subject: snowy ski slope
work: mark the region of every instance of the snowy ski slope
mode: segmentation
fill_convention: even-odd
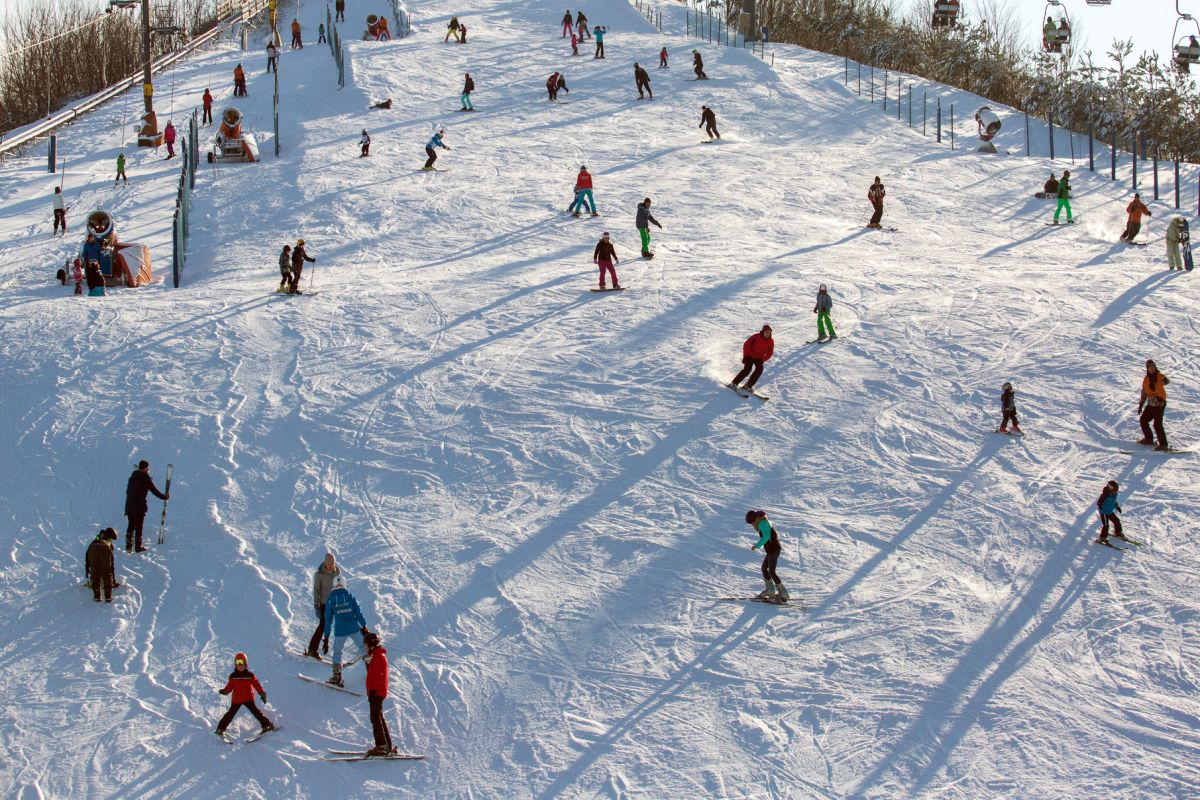
[[[203,166],[183,289],[169,288],[170,224],[178,162],[131,149],[129,191],[108,184],[120,142],[120,102],[63,131],[72,236],[50,240],[50,176],[39,153],[0,164],[0,476],[6,549],[0,668],[0,797],[829,798],[1185,798],[1200,795],[1196,456],[1128,455],[1144,358],[1172,377],[1167,433],[1184,450],[1198,438],[1196,279],[1165,272],[1162,233],[1169,208],[1153,203],[1149,248],[1117,246],[1127,195],[1099,176],[1076,172],[1075,227],[1044,227],[1052,207],[1031,197],[1055,162],[951,151],[890,120],[841,84],[841,60],[777,45],[775,62],[658,32],[620,0],[585,7],[591,24],[609,26],[606,61],[570,57],[555,5],[531,0],[413,3],[414,36],[389,43],[356,41],[359,21],[387,5],[347,0],[347,87],[339,92],[328,48],[313,43],[324,5],[301,3],[307,48],[281,57],[281,159],[273,159],[265,56],[223,44],[175,72],[176,122],[210,85],[222,108],[239,58],[252,76],[242,110],[261,137],[262,164]],[[326,670],[297,656],[314,627],[309,584],[326,548],[335,552],[392,661],[389,719],[399,748],[429,754],[424,762],[323,764],[321,754],[370,742],[366,701],[296,680]],[[127,583],[112,606],[93,604],[79,582],[85,545],[101,526],[123,527],[123,483],[143,456],[159,479],[175,463],[168,543],[117,563]],[[78,246],[84,212],[105,204],[123,237],[150,243],[160,277],[154,286],[81,300],[51,281],[56,263]],[[215,692],[244,649],[283,729],[254,744],[227,746],[210,733],[227,702]],[[780,573],[804,611],[718,601],[761,588],[746,509],[765,508],[785,538]],[[741,341],[769,321],[778,345],[761,384],[770,402],[739,398],[719,385],[738,369]],[[1095,497],[1106,479],[1120,480],[1126,527],[1147,546],[1124,553],[1096,546]],[[302,236],[316,255],[314,297],[276,296],[278,249]],[[604,229],[617,241],[624,294],[595,294],[591,250]],[[600,219],[564,215],[580,164],[594,173]],[[818,283],[830,284],[839,341],[818,348],[812,304]],[[997,437],[999,385],[1014,382],[1026,438]],[[887,233],[865,231],[867,186],[877,173],[888,187]],[[653,198],[655,260],[639,260],[633,208]],[[448,127],[437,174],[418,171],[436,124]],[[715,108],[724,140],[701,145],[700,104]],[[570,89],[565,106],[546,102],[544,80],[564,68]],[[475,114],[455,114],[464,71],[476,79]],[[632,62],[650,69],[654,101],[636,100]],[[454,13],[471,27],[467,46],[441,41]],[[711,81],[690,83],[690,47],[700,46]],[[375,138],[370,159],[357,158],[362,127]],[[663,43],[673,66],[654,69]]]

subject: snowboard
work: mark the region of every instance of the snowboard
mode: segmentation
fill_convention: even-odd
[[[1193,259],[1191,247],[1190,248],[1190,242],[1184,245],[1183,257],[1184,267],[1185,271],[1193,271]]]
[[[602,288],[594,288],[590,289],[591,292],[598,293],[604,293],[618,291],[623,291],[629,287],[620,286],[622,287]]]
[[[386,755],[370,755],[368,751],[346,751],[329,749],[323,759],[329,761],[351,761],[374,760],[423,760],[426,756],[422,754],[401,753]]]
[[[1072,219],[1068,220],[1064,223],[1055,222],[1054,221],[1043,223],[1047,226],[1053,227],[1057,227],[1063,224],[1067,224],[1069,225],[1076,224],[1077,218]]]
[[[299,678],[306,681],[327,687],[334,690],[350,694],[355,696],[362,697],[361,693],[342,687],[336,686],[325,681],[302,674],[298,674]]]

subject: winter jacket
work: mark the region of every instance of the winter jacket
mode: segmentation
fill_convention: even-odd
[[[164,130],[164,140],[166,143],[173,144],[176,140],[176,129],[173,125],[169,123]]]
[[[703,70],[703,63],[701,55],[698,51],[693,54],[693,62],[694,66]]]
[[[315,264],[315,257],[310,257],[307,253],[304,245],[297,245],[293,248],[291,258],[294,272],[302,269],[304,260]]]
[[[255,690],[265,699],[265,692],[253,672],[248,669],[240,671],[236,670],[230,674],[227,685],[221,690],[222,694],[231,695],[231,703],[241,704],[253,702]]]
[[[147,494],[151,492],[160,499],[166,499],[165,495],[158,490],[149,474],[140,469],[135,469],[132,473],[127,484],[125,511],[125,516],[140,516],[145,514],[147,510]]]
[[[335,567],[332,572],[326,570],[323,561],[315,571],[313,581],[313,603],[315,608],[319,608],[327,603],[328,598],[333,589],[334,580],[340,573],[340,568]]]
[[[99,262],[101,258],[102,249],[99,241],[85,242],[81,251],[81,258],[86,265],[93,261]]]
[[[634,69],[635,84],[639,86],[649,84],[649,76],[646,70],[639,66]]]
[[[1152,216],[1147,206],[1139,199],[1134,199],[1127,207],[1127,212],[1129,221],[1135,223],[1140,223],[1143,215],[1148,216]]]
[[[817,312],[831,312],[833,304],[831,296],[826,292],[818,292],[814,309]]]
[[[213,100],[212,96],[208,90],[206,90],[202,98],[203,108],[211,110]]]
[[[53,208],[56,210],[65,210],[65,205],[63,195],[59,192],[52,195]]]
[[[706,125],[713,126],[715,127],[716,123],[715,114],[710,108],[706,108],[702,111],[701,124],[697,127],[702,127]]]
[[[119,173],[124,173],[126,161],[124,153],[120,153],[116,160],[116,168]]]
[[[358,632],[367,625],[356,600],[344,587],[334,588],[327,598],[324,622],[326,639],[330,636],[346,636]]]
[[[744,343],[743,348],[743,357],[759,360],[764,362],[770,359],[773,353],[774,343],[773,338],[769,338],[758,332],[749,337]]]
[[[1057,179],[1051,176],[1046,182],[1043,187],[1043,194],[1055,195],[1057,192],[1059,183]]]
[[[602,238],[597,244],[594,250],[593,257],[594,262],[607,261],[613,263],[617,263],[619,259],[616,255],[614,246],[611,241]]]
[[[576,192],[586,189],[593,189],[593,184],[591,175],[585,170],[581,170],[577,176],[577,180],[574,188]]]
[[[293,37],[300,35],[301,31],[301,27],[298,21],[294,20],[291,24],[291,30]]]
[[[447,27],[451,30],[459,30],[460,24],[457,15],[451,19]]]
[[[377,647],[371,651],[369,663],[367,667],[366,684],[366,689],[368,696],[374,695],[379,697],[386,698],[388,693],[388,664],[385,647]]]
[[[100,534],[89,544],[85,558],[85,576],[101,578],[106,576],[113,577],[115,569],[115,560],[111,541],[101,538],[104,534]]]
[[[587,21],[586,15],[581,11],[579,11],[576,16],[575,23],[576,26],[585,25]],[[566,21],[566,18],[563,20]]]
[[[462,92],[464,94],[468,94],[475,90],[475,84],[473,80],[470,76],[465,76],[464,86]]]
[[[604,40],[604,36],[606,32],[606,28],[600,27],[593,31],[595,39],[598,44],[602,44]]]
[[[234,71],[234,77],[236,82],[243,82],[245,79],[245,73],[243,68],[239,64]]]
[[[876,183],[871,185],[868,192],[868,199],[874,204],[881,204],[886,194],[886,192],[882,183]]]
[[[777,533],[769,521],[764,517],[756,522],[755,526],[760,534],[760,538],[755,546],[763,548],[768,553],[777,553],[781,551],[781,546],[779,542]]]
[[[364,133],[360,138],[360,145],[370,145],[371,140],[368,134]]]
[[[1005,391],[1002,391],[1001,400],[1001,406],[1003,411],[1015,411],[1015,391],[1011,388]]]
[[[1113,491],[1110,487],[1106,486],[1097,501],[1097,506],[1100,514],[1106,516],[1115,513],[1119,510],[1118,491]]]
[[[567,25],[572,24],[573,18],[570,12],[568,10],[562,19],[562,24]]]
[[[648,229],[650,222],[661,229],[661,225],[657,221],[650,213],[649,207],[644,204],[639,204],[637,208],[636,217],[636,227],[640,229]]]
[[[290,251],[284,251],[280,253],[279,262],[279,267],[281,276],[288,277],[291,275],[291,255]]]
[[[1142,398],[1151,406],[1161,406],[1166,404],[1167,398],[1167,394],[1165,386],[1170,383],[1169,379],[1160,372],[1156,372],[1157,380],[1152,384],[1150,375],[1144,376],[1142,387]]]
[[[269,58],[276,58],[278,53],[277,49],[273,43],[269,43],[266,49],[266,53]]]
[[[103,275],[97,265],[93,263],[89,263],[86,272],[87,285],[89,290],[104,286],[105,284]]]
[[[1181,235],[1185,221],[1181,217],[1176,217],[1168,224],[1166,232],[1166,240],[1169,245],[1177,245],[1181,240]]]
[[[1063,200],[1069,199],[1070,193],[1069,178],[1065,175],[1059,182],[1058,188],[1056,196],[1058,199]]]
[[[427,144],[426,147],[430,149],[440,147],[444,149],[449,149],[442,143],[441,133],[437,134],[434,134]]]

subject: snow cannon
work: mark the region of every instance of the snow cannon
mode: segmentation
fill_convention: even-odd
[[[243,116],[239,110],[233,107],[228,107],[221,112],[219,130],[212,142],[208,155],[208,161],[251,162],[259,161],[258,147],[253,135],[242,130]]]
[[[991,141],[1001,128],[1001,120],[987,105],[979,108],[975,114],[975,119],[979,128],[978,136],[981,142],[978,152],[991,153],[996,153],[997,149]]]
[[[152,265],[148,247],[140,243],[125,243],[118,240],[115,233],[115,222],[109,213],[101,208],[88,214],[86,221],[86,232],[94,238],[99,250],[98,257],[94,249],[90,254],[86,238],[79,257],[85,261],[90,259],[98,261],[107,286],[126,286],[132,288],[148,284],[152,281]]]

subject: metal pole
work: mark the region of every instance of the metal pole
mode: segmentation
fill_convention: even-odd
[[[951,150],[955,150],[954,135],[954,105],[952,102],[950,109],[950,132]]]
[[[1088,135],[1088,145],[1089,167],[1089,171],[1095,172],[1094,159],[1094,125],[1089,122]]]
[[[1115,127],[1111,133],[1110,151],[1111,159],[1111,168],[1110,179],[1116,181],[1116,176],[1115,172],[1117,160],[1117,137]]]
[[[927,123],[927,90],[923,90],[923,103],[922,126],[922,132],[923,136],[927,135],[926,131]]]
[[[901,78],[898,77],[897,82],[897,89],[896,102],[897,116],[898,122],[901,118],[902,92],[902,85]]]
[[[861,63],[856,62],[857,72],[857,94],[861,97]]]
[[[874,69],[873,65],[870,65],[870,71],[869,75],[870,85],[870,102],[873,103],[874,101],[874,82],[873,78],[874,74]]]
[[[937,104],[936,109],[937,113],[936,134],[936,138],[937,142],[941,143],[941,115],[940,96],[937,100]]]
[[[57,135],[52,134],[49,138],[48,147],[48,171],[53,174],[56,170],[57,158]]]
[[[1054,161],[1055,158],[1054,141],[1054,128],[1052,112],[1048,112],[1047,115],[1049,142],[1049,158]]]
[[[1156,147],[1152,156],[1153,189],[1154,198],[1156,201],[1160,199],[1159,195],[1160,191],[1158,173],[1158,153]]]
[[[910,84],[908,88],[909,97],[908,100],[908,125],[911,129],[912,125],[912,85]]]
[[[1024,115],[1025,121],[1026,154],[1028,158],[1031,154],[1030,134],[1028,113],[1026,111]]]
[[[844,85],[848,85],[848,56],[844,56]]]
[[[885,67],[885,77],[883,91],[883,108],[886,112],[887,106],[887,100],[888,78],[888,72]]]
[[[1179,162],[1177,159],[1174,163],[1174,185],[1175,189],[1174,193],[1175,197],[1174,207],[1177,209],[1180,208],[1180,177]]]
[[[1138,176],[1137,172],[1138,164],[1138,150],[1136,134],[1132,139],[1131,143],[1132,159],[1132,188],[1136,193],[1138,186]]]

